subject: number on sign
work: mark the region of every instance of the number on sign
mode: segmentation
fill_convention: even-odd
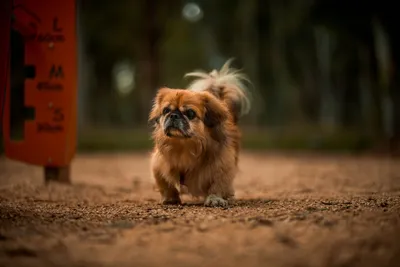
[[[49,75],[50,79],[54,77],[57,78],[64,78],[64,74],[62,66],[60,65],[57,66],[53,64],[50,71]]]
[[[53,20],[53,31],[58,32],[62,32],[63,28],[59,27],[58,23],[58,19],[56,16]]]
[[[56,122],[60,122],[64,120],[64,116],[62,108],[55,108],[53,111],[53,121]]]

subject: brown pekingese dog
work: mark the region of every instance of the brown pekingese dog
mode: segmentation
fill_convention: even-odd
[[[233,181],[237,171],[241,135],[237,124],[240,117],[249,111],[250,103],[247,90],[243,82],[246,78],[243,74],[229,67],[231,59],[224,64],[220,71],[215,70],[209,73],[199,71],[186,74],[185,76],[196,77],[187,89],[160,88],[154,100],[154,104],[149,117],[149,121],[154,123],[155,128],[152,135],[155,145],[151,161],[151,169],[162,198],[162,204],[181,204],[180,194],[182,186],[186,187],[189,194],[195,197],[205,197],[204,206],[228,206],[228,200],[234,196]]]

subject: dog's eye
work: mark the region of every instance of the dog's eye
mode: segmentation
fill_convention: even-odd
[[[192,109],[187,109],[189,110],[186,110],[185,114],[189,120],[191,120],[195,118],[196,116],[195,110],[194,112]]]
[[[164,115],[170,112],[172,110],[170,108],[166,107],[163,109],[163,115]]]

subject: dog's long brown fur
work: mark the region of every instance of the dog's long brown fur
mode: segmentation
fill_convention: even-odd
[[[205,206],[224,206],[228,204],[227,200],[234,196],[233,182],[237,169],[241,135],[237,123],[239,117],[249,110],[249,103],[244,86],[238,81],[244,76],[236,72],[232,72],[228,65],[229,61],[221,70],[221,72],[214,71],[209,74],[197,72],[188,75],[201,77],[192,82],[188,89],[179,89],[163,88],[158,91],[149,118],[155,125],[152,136],[155,143],[151,161],[151,169],[162,197],[162,204],[177,204],[181,203],[179,188],[182,183],[187,187],[188,193],[193,196],[205,198]],[[169,111],[179,109],[182,115],[190,108],[197,116],[190,120],[186,117],[189,127],[184,137],[181,131],[174,131],[167,136],[164,127],[168,114],[162,114],[167,106]]]

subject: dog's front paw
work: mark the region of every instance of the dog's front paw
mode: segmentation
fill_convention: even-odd
[[[165,198],[162,200],[162,204],[165,205],[181,205],[182,203],[180,198]]]
[[[229,203],[228,202],[228,201],[222,198],[215,195],[209,195],[206,199],[204,203],[205,206],[210,207],[227,207]]]

